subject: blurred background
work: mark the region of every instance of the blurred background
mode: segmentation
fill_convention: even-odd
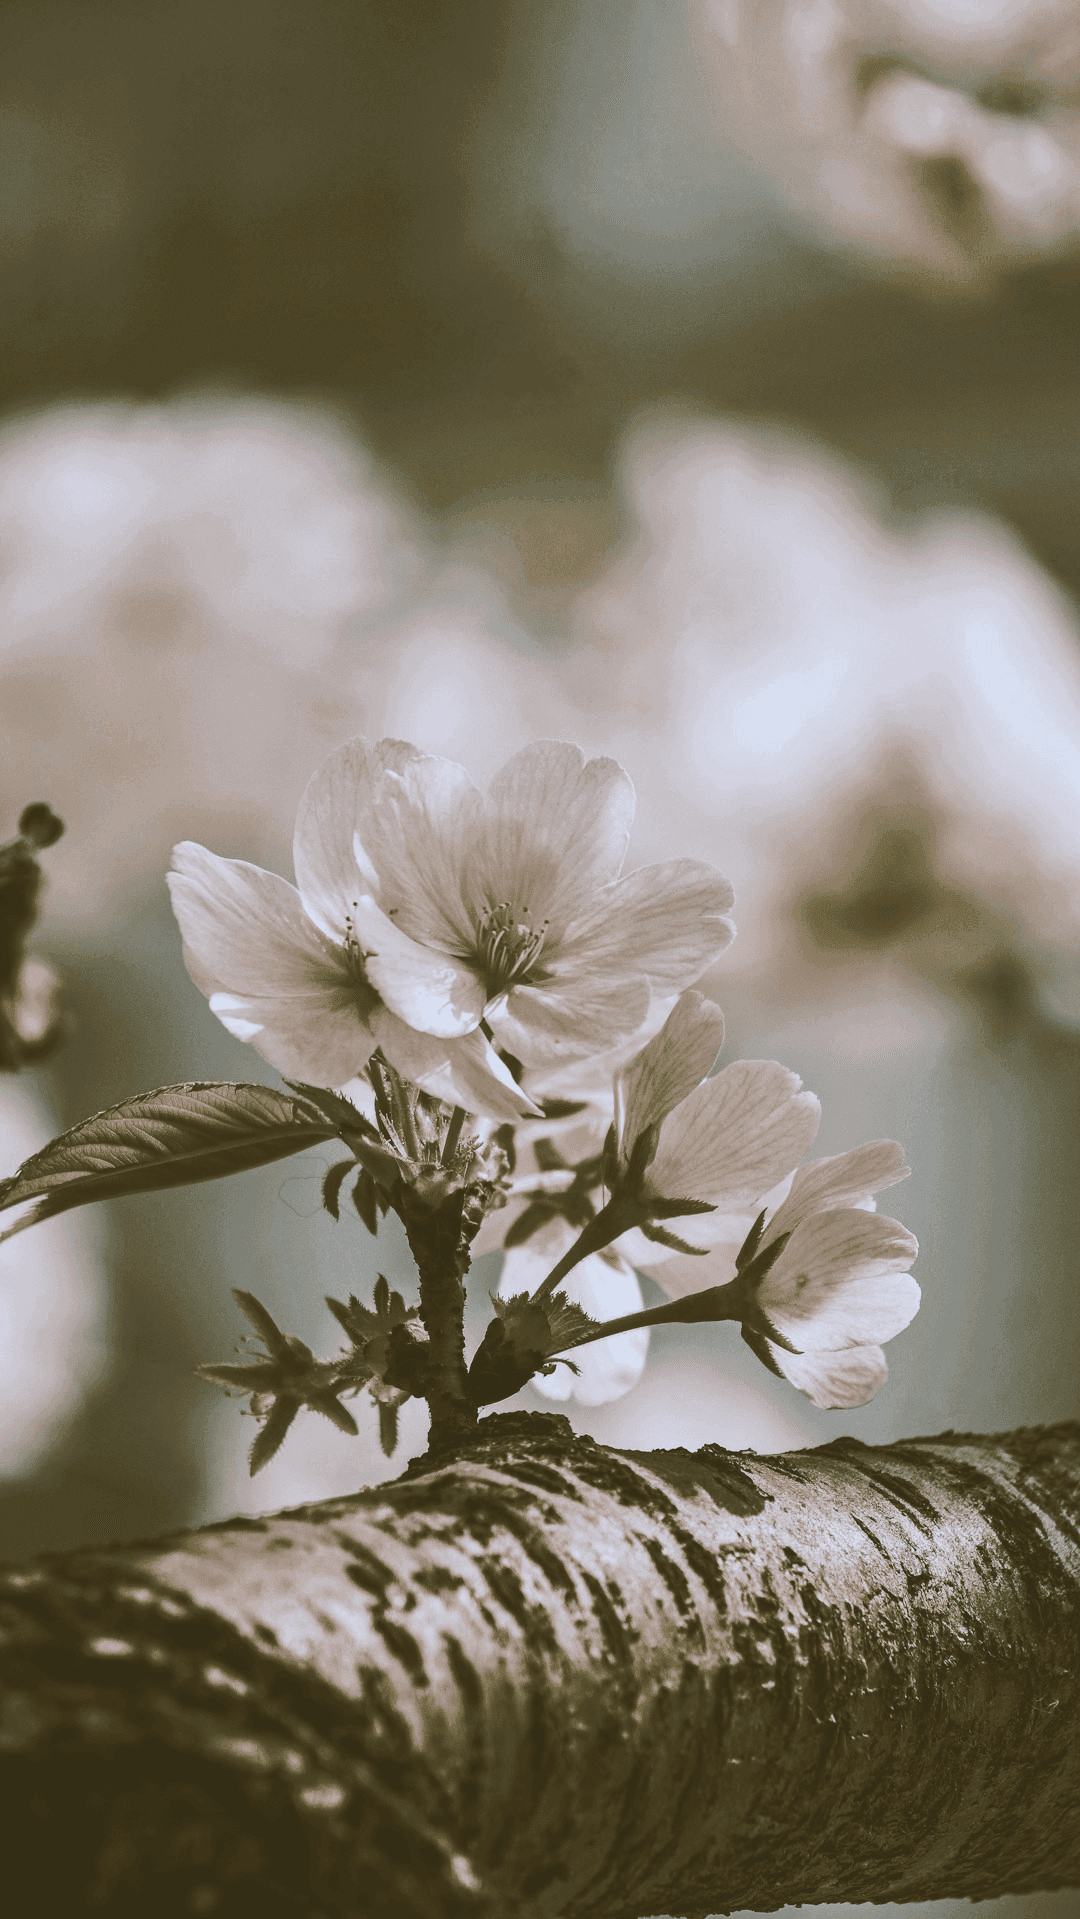
[[[611,1443],[781,1447],[1060,1420],[1080,1415],[1080,1314],[1076,1309],[1080,1098],[1080,20],[1065,0],[481,0],[202,1],[5,0],[0,6],[0,838],[39,797],[64,817],[34,948],[63,975],[69,1034],[51,1061],[0,1081],[2,1171],[88,1113],[149,1086],[193,1078],[277,1078],[215,1021],[185,973],[162,876],[179,837],[287,873],[296,800],[323,753],[354,732],[399,734],[488,776],[526,738],[555,734],[622,759],[639,790],[631,863],[684,854],[710,859],[735,881],[739,940],[708,984],[729,1018],[725,1056],[780,1057],[823,1098],[822,1153],[885,1135],[904,1140],[916,1172],[889,1205],[920,1236],[923,1312],[889,1351],[891,1382],[865,1410],[819,1414],[729,1336],[659,1331],[641,1385],[614,1406],[561,1408]],[[403,1243],[317,1208],[326,1152],[206,1189],[134,1200],[48,1224],[0,1249],[0,1552],[9,1557],[284,1505],[378,1481],[424,1447],[422,1410],[408,1405],[396,1463],[308,1415],[257,1482],[245,1474],[251,1424],[191,1369],[230,1355],[241,1330],[228,1288],[247,1285],[316,1348],[337,1344],[322,1294],[409,1278]],[[995,1902],[1002,1919],[1073,1919],[1080,1901],[1067,1894]],[[471,1310],[479,1334],[495,1258],[479,1267]]]

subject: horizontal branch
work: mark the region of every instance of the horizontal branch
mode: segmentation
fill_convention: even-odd
[[[486,1419],[459,1458],[422,1459],[397,1483],[269,1519],[243,1518],[151,1544],[54,1556],[0,1577],[0,1789],[6,1879],[33,1878],[36,1909],[128,1914],[361,1915],[374,1919],[615,1919],[812,1903],[976,1898],[1080,1884],[1080,1426],[1030,1430],[993,1438],[949,1434],[872,1449],[851,1440],[771,1459],[719,1450],[636,1453],[600,1448],[553,1415],[508,1415]]]

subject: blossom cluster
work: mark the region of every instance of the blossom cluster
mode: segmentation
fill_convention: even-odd
[[[539,742],[514,755],[482,793],[463,768],[399,741],[351,741],[331,754],[301,800],[294,844],[296,884],[188,842],[176,848],[170,886],[189,971],[223,1024],[283,1072],[316,1087],[347,1088],[375,1122],[357,1144],[359,1210],[375,1230],[374,1185],[413,1229],[419,1208],[439,1209],[457,1194],[465,1254],[501,1246],[505,1254],[497,1312],[469,1376],[479,1404],[503,1397],[531,1376],[547,1395],[598,1403],[628,1390],[643,1370],[650,1323],[734,1319],[757,1357],[822,1406],[855,1406],[873,1396],[887,1375],[882,1347],[917,1311],[913,1235],[875,1210],[875,1195],[907,1175],[900,1146],[881,1140],[828,1159],[804,1161],[820,1122],[819,1101],[778,1061],[740,1060],[715,1070],[725,1031],[721,1009],[695,988],[733,939],[731,886],[707,863],[685,859],[623,872],[635,797],[622,767],[561,742]],[[645,1312],[637,1274],[654,1277],[672,1304]],[[324,1381],[307,1398],[290,1374],[290,1402],[326,1410]]]

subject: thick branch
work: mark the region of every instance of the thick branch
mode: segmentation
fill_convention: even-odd
[[[786,1903],[983,1897],[1080,1883],[1080,1427],[916,1440],[873,1450],[852,1441],[770,1459],[718,1450],[637,1454],[600,1449],[551,1415],[488,1418],[460,1460],[426,1458],[398,1483],[268,1520],[243,1519],[146,1546],[87,1551],[10,1572],[3,1582],[3,1706],[0,1781],[6,1872],[33,1872],[34,1908],[119,1914],[383,1915],[385,1919],[456,1919],[467,1914],[555,1919],[773,1908]]]

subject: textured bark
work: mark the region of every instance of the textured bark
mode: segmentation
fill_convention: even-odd
[[[269,1519],[240,1519],[152,1544],[53,1556],[3,1577],[0,1799],[6,1869],[32,1887],[15,1911],[182,1914],[571,1919],[773,1908],[784,1903],[978,1897],[1080,1884],[1080,1426],[1028,1430],[993,1438],[949,1434],[870,1449],[850,1440],[773,1459],[706,1448],[641,1454],[599,1448],[552,1415],[487,1418],[461,1458],[421,1459],[397,1483]]]

